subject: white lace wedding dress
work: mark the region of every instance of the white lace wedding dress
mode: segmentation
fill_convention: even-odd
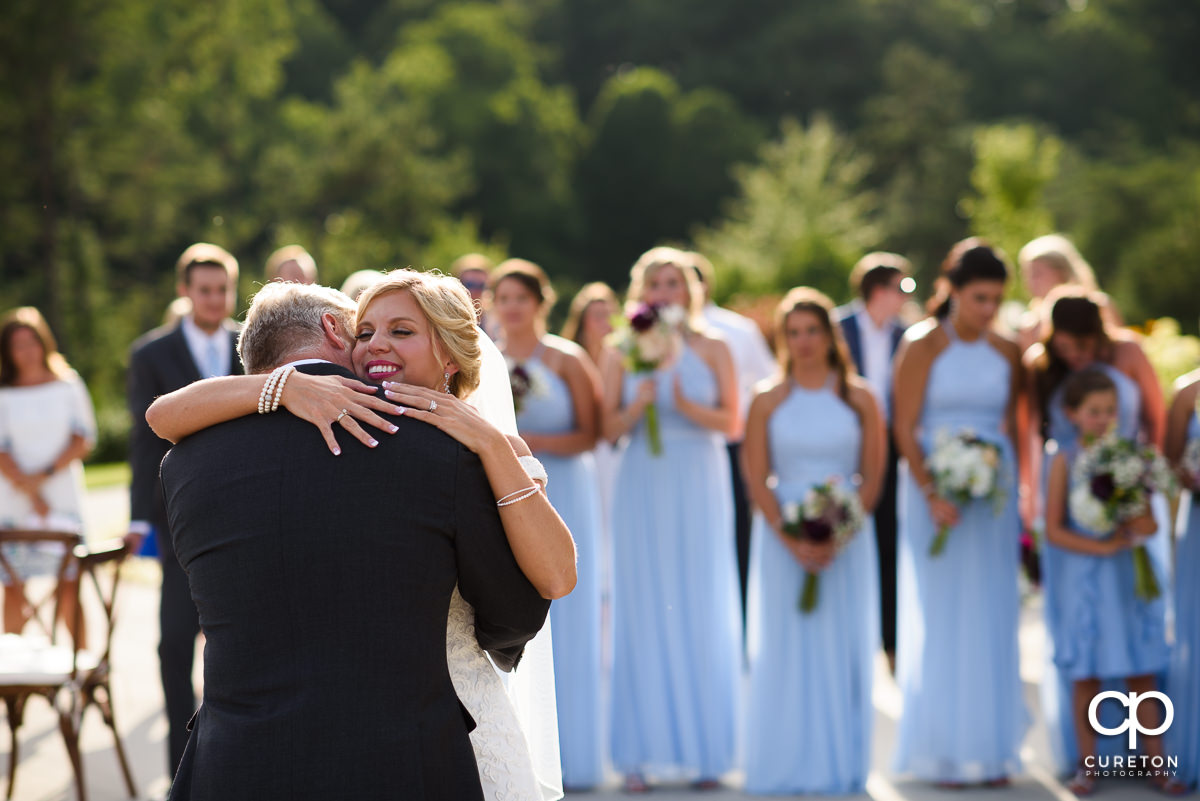
[[[540,633],[528,643],[518,667],[510,674],[500,674],[476,641],[473,609],[455,589],[450,605],[447,630],[447,661],[456,693],[478,725],[470,735],[486,801],[553,801],[562,797],[550,627],[549,619]],[[501,354],[482,333],[483,357],[480,388],[468,399],[489,421],[507,433],[517,433],[506,367]]]

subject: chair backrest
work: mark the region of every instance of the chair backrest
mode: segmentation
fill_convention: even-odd
[[[57,639],[60,597],[58,587],[76,571],[77,559],[75,549],[83,540],[77,532],[25,529],[0,529],[0,566],[8,579],[4,591],[8,593],[17,593],[28,614],[27,628],[36,627],[53,643]],[[37,579],[44,576],[49,579],[48,586],[30,587],[30,580],[39,585]]]
[[[85,594],[85,583],[92,587],[103,611],[103,615],[97,625],[103,626],[102,642],[94,645],[89,649],[98,659],[97,668],[107,670],[116,618],[116,601],[122,566],[129,553],[124,541],[118,538],[93,545],[80,545],[75,548],[75,556],[80,566],[80,589],[74,611],[76,628],[82,625],[82,611]],[[96,615],[89,615],[89,620],[95,621]],[[111,570],[101,569],[110,565]]]

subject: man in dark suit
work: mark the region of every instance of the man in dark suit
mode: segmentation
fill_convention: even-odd
[[[282,410],[226,422],[180,441],[162,463],[162,480],[176,552],[187,574],[206,637],[204,697],[169,797],[183,801],[378,799],[468,801],[483,797],[468,730],[474,725],[455,695],[446,662],[446,619],[454,585],[474,608],[477,640],[507,670],[545,620],[549,605],[521,573],[508,546],[480,459],[436,428],[404,416],[388,418],[400,429],[369,450],[339,431],[343,452],[335,458],[309,424]],[[256,295],[239,345],[248,372],[262,373],[289,362],[303,372],[350,377],[352,303],[342,294],[323,287],[270,283]]]
[[[882,638],[890,666],[894,669],[896,638],[896,569],[897,517],[896,513],[897,453],[890,431],[893,359],[905,329],[898,315],[912,290],[911,267],[907,259],[896,254],[878,252],[862,257],[851,272],[850,282],[859,299],[837,311],[844,338],[859,373],[871,386],[889,423],[887,471],[874,517],[879,557]]]
[[[236,301],[238,263],[223,247],[199,242],[187,248],[176,263],[178,295],[190,299],[190,313],[174,325],[156,329],[142,336],[132,346],[127,377],[127,402],[132,421],[130,453],[131,469],[131,523],[127,543],[136,554],[146,536],[154,536],[162,566],[160,610],[160,670],[168,722],[168,768],[173,774],[187,741],[186,724],[197,706],[192,678],[196,638],[199,633],[197,612],[188,591],[187,581],[172,549],[159,482],[159,466],[171,444],[155,435],[146,422],[144,414],[155,398],[203,378],[242,373],[236,351],[237,327],[230,318]]]

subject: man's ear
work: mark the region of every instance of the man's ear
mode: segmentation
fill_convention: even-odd
[[[349,350],[351,346],[351,341],[350,334],[344,330],[340,322],[333,314],[326,312],[321,317],[322,325],[325,336],[328,342],[339,350]]]

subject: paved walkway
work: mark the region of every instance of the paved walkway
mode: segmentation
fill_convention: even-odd
[[[119,623],[114,649],[114,688],[118,726],[126,745],[141,798],[160,798],[166,792],[165,740],[166,728],[157,668],[157,566],[147,560],[137,560],[131,566],[118,606]],[[887,772],[899,710],[899,692],[880,661],[874,695],[876,713],[872,771],[865,798],[883,801],[1069,801],[1075,798],[1053,779],[1047,766],[1045,735],[1037,717],[1036,684],[1040,670],[1042,632],[1036,598],[1023,608],[1021,629],[1022,669],[1028,705],[1035,718],[1023,750],[1028,771],[1005,790],[944,791],[894,777]],[[33,700],[20,733],[21,757],[14,798],[20,801],[71,801],[74,797],[72,779],[56,719],[44,702]],[[109,732],[94,709],[83,723],[83,747],[90,801],[115,801],[126,797]],[[100,490],[89,495],[89,518],[96,536],[119,534],[129,517],[124,490]],[[689,799],[724,801],[750,798],[738,791],[739,776],[728,776],[728,790],[694,792],[685,787],[658,788],[647,797],[654,800]],[[1143,785],[1114,783],[1100,785],[1100,800],[1135,801],[1161,798]],[[613,775],[610,786],[599,792],[571,797],[601,801],[624,798]],[[7,748],[0,756],[0,771],[7,765]],[[404,788],[397,788],[396,801],[405,800]]]

